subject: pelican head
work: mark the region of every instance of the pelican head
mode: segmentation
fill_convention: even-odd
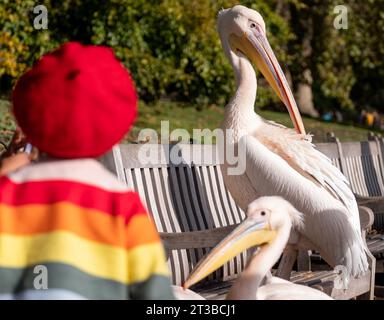
[[[188,278],[183,287],[188,288],[201,280],[219,268],[235,256],[249,248],[256,246],[263,246],[272,243],[284,228],[285,237],[284,242],[288,240],[290,230],[292,226],[300,227],[302,223],[302,214],[295,209],[289,202],[280,197],[274,196],[272,197],[261,197],[249,204],[247,212],[247,218],[234,230],[226,237],[201,261],[197,265]]]
[[[219,12],[217,24],[222,44],[225,52],[234,67],[236,68],[236,62],[244,56],[254,63],[255,66],[259,69],[280,99],[287,108],[296,131],[301,134],[305,134],[305,130],[304,125],[294,98],[285,76],[267,40],[265,23],[261,15],[256,11],[240,5],[237,5],[228,9],[224,9]]]

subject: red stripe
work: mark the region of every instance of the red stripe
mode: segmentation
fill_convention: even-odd
[[[143,206],[137,193],[128,191],[126,192],[113,192],[79,182],[57,180],[41,181],[32,181],[20,183],[15,183],[7,177],[0,177],[0,203],[13,206],[19,206],[29,204],[52,204],[60,202],[68,202],[85,208],[98,210],[114,216],[123,216],[127,224],[132,216],[138,214],[147,214]]]

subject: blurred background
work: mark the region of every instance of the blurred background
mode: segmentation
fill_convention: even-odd
[[[242,1],[225,0],[221,1],[207,0],[64,0],[58,1],[0,0],[0,142],[8,143],[15,125],[10,110],[10,93],[18,77],[24,72],[43,54],[70,40],[111,46],[132,74],[140,97],[139,118],[126,140],[134,141],[140,129],[148,127],[159,129],[161,120],[170,120],[171,129],[178,128],[216,128],[222,119],[225,105],[234,91],[234,76],[222,50],[216,28],[216,17],[219,10],[239,3],[260,11],[266,23],[269,41],[291,84],[302,112],[307,115],[304,120],[307,130],[315,135],[315,142],[325,141],[327,132],[332,131],[342,140],[366,140],[368,131],[381,131],[384,127],[384,62],[384,0],[350,1],[343,2],[331,0],[264,0]],[[261,76],[259,76],[256,108],[265,118],[291,126],[289,118],[283,106]],[[48,10],[48,29],[35,29],[33,7],[42,3]],[[347,29],[338,29],[333,26],[338,14],[334,12],[336,5],[344,5],[347,9]]]

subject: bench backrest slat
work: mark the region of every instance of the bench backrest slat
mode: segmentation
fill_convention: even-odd
[[[221,174],[219,157],[215,145],[139,145],[130,144],[116,146],[113,152],[103,157],[102,162],[131,188],[137,191],[152,216],[158,230],[163,236],[168,252],[169,262],[173,283],[179,285],[183,283],[192,268],[209,251],[214,239],[219,239],[222,235],[222,229],[215,229],[240,223],[246,216],[236,204],[226,188]],[[208,281],[224,280],[235,277],[244,268],[246,261],[246,252],[229,262],[222,268],[209,277]],[[201,230],[207,237],[206,241],[197,241],[197,243],[210,243],[210,247],[193,246],[180,247],[174,233],[187,233]],[[178,162],[174,164],[175,156]],[[214,230],[218,230],[217,235]]]
[[[352,142],[340,142],[334,138],[334,142],[319,144],[317,146],[323,153],[330,157],[333,163],[342,171],[349,181],[351,185],[352,191],[356,194],[363,196],[384,196],[384,184],[381,160],[379,144],[374,141]]]

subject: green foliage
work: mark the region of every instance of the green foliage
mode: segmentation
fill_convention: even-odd
[[[105,0],[47,0],[43,1],[23,0],[1,0],[0,7],[0,89],[2,93],[11,89],[17,78],[42,55],[66,41],[75,40],[85,43],[104,44],[113,47],[117,55],[130,70],[136,83],[141,98],[148,102],[161,98],[193,102],[201,108],[208,104],[224,105],[233,91],[234,78],[229,64],[224,56],[216,29],[216,18],[218,10],[240,3],[260,11],[266,22],[269,41],[283,67],[289,70],[294,84],[307,81],[303,78],[303,69],[310,69],[314,80],[312,86],[316,106],[323,108],[340,108],[351,109],[372,107],[384,110],[382,103],[384,96],[384,17],[383,0],[345,1],[349,9],[348,30],[336,30],[333,26],[333,7],[339,4],[337,0],[242,0]],[[49,30],[34,30],[33,25],[34,14],[31,9],[39,3],[48,7]],[[264,82],[260,81],[257,103],[259,107],[270,106],[276,103],[276,96]],[[303,42],[308,37],[311,53],[305,54]]]
[[[366,108],[370,107],[384,111],[384,63],[383,59],[384,53],[384,13],[383,0],[370,0],[360,5],[352,1],[350,7],[352,12],[350,29],[347,35],[348,45],[350,49],[351,62],[356,80],[351,92],[351,99],[357,104]]]
[[[312,53],[304,58],[300,40],[290,44],[290,48],[293,52],[294,62],[292,71],[298,81],[302,68],[309,67],[314,78],[313,89],[316,106],[325,109],[335,108],[350,109],[374,108],[384,112],[384,64],[382,59],[384,52],[384,15],[383,0],[353,1],[353,0],[341,2],[337,0],[298,0],[291,9],[293,15],[290,23],[297,40],[309,37]],[[338,30],[334,28],[333,23],[335,18],[334,7],[341,4],[348,8],[348,28]]]
[[[201,106],[208,104],[224,104],[233,90],[234,78],[229,64],[224,56],[216,29],[216,18],[218,10],[237,4],[235,0],[212,1],[208,0],[111,0],[107,1],[81,0],[44,1],[49,13],[49,30],[34,30],[32,24],[34,17],[32,11],[35,1],[3,0],[0,10],[0,21],[3,31],[0,43],[2,54],[0,61],[0,76],[3,85],[10,87],[21,73],[44,53],[68,40],[77,40],[85,43],[104,44],[113,47],[117,55],[129,69],[133,75],[141,98],[148,101],[164,97],[195,102]],[[243,1],[243,3],[260,11],[263,15],[270,31],[270,42],[277,51],[277,55],[282,62],[288,62],[289,58],[284,49],[290,37],[288,25],[274,10],[277,1]],[[276,98],[267,90],[261,90],[260,101],[263,106],[269,104]]]
[[[13,116],[10,111],[10,105],[11,105],[9,101],[0,99],[0,156],[4,150],[5,151],[4,145],[8,145],[13,135],[15,128],[15,122]]]

